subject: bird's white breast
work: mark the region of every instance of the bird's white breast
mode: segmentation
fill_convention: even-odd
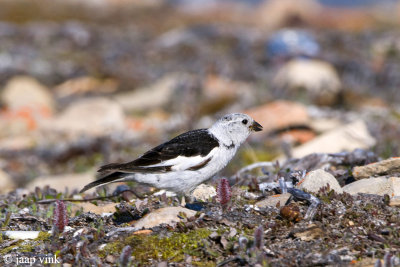
[[[208,180],[227,165],[236,153],[237,147],[229,149],[223,146],[214,148],[206,157],[197,156],[190,159],[183,159],[186,157],[179,157],[170,161],[169,163],[176,163],[172,169],[173,171],[164,173],[152,174],[134,174],[134,180],[161,188],[177,192],[187,192],[195,188],[199,184]],[[211,157],[211,159],[205,166],[200,168],[197,170],[189,170],[183,167],[189,166],[189,168],[196,165]]]

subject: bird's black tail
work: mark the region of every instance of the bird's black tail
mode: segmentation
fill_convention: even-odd
[[[92,188],[97,186],[106,184],[114,182],[116,182],[120,179],[125,177],[130,174],[119,172],[113,172],[111,173],[106,174],[103,176],[99,176],[101,177],[97,180],[86,185],[80,192],[81,193],[82,193]]]

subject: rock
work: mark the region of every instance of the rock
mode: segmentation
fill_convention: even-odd
[[[371,147],[375,144],[375,140],[370,134],[364,121],[358,120],[343,126],[331,131],[325,133],[304,144],[293,149],[292,153],[293,157],[300,158],[313,153],[336,153],[346,151],[350,151],[354,150],[358,148],[363,149],[367,149]]]
[[[105,135],[109,133],[125,129],[125,117],[122,108],[116,102],[103,98],[94,98],[92,99],[85,99],[73,103],[59,116],[50,121],[43,126],[41,130],[45,131],[67,133],[71,135]]]
[[[157,267],[168,267],[168,262],[164,261],[163,262],[159,262],[157,265]]]
[[[154,83],[148,86],[141,88],[139,88],[131,92],[117,94],[114,98],[116,102],[120,104],[123,109],[127,112],[131,112],[138,111],[142,112],[144,111],[162,107],[170,103],[172,97],[175,89],[179,87],[179,83],[184,79],[184,76],[177,74],[169,74],[160,79]]]
[[[178,195],[176,193],[171,191],[167,191],[163,189],[159,191],[158,191],[153,194],[155,196],[162,196],[164,193],[166,197],[174,197]]]
[[[55,104],[52,96],[48,89],[33,78],[26,76],[16,76],[9,81],[4,88],[0,96],[1,100],[7,109],[0,112],[0,123],[2,126],[0,129],[0,136],[11,136],[24,135],[27,131],[36,129],[42,122],[50,117],[53,112]]]
[[[263,200],[256,202],[255,205],[256,206],[260,208],[271,207],[277,207],[278,202],[280,207],[281,207],[285,206],[287,202],[291,195],[290,193],[284,193],[286,194],[282,194],[270,196]]]
[[[186,217],[191,217],[195,215],[197,211],[195,211],[180,207],[165,207],[167,208],[162,208],[154,211],[144,217],[135,223],[134,227],[138,229],[147,228],[152,228],[158,226],[162,224],[167,224],[172,226],[181,220],[181,218],[177,216],[181,213],[186,214]]]
[[[28,76],[16,76],[8,81],[1,94],[1,100],[5,105],[8,109],[15,110],[19,110],[22,108],[40,108],[45,109],[50,112],[53,111],[55,104],[52,96],[48,88],[41,84],[36,80]]]
[[[200,200],[205,202],[209,201],[212,197],[216,196],[216,190],[213,186],[204,184],[200,184],[195,188],[191,194],[191,196],[195,198],[196,200]]]
[[[290,57],[305,56],[313,57],[318,55],[320,48],[313,35],[307,31],[294,29],[282,29],[270,36],[266,45],[267,53],[268,57],[286,58]]]
[[[68,97],[74,95],[81,95],[89,93],[110,93],[116,91],[118,86],[118,82],[112,79],[100,80],[92,77],[84,76],[85,77],[80,77],[68,80],[57,86],[54,89],[56,96],[60,98]]]
[[[400,207],[400,196],[395,196],[391,198],[390,199],[389,206],[391,206]]]
[[[334,190],[337,193],[343,193],[343,191],[335,177],[331,174],[321,169],[317,169],[308,173],[300,183],[300,185],[298,185],[299,189],[305,190],[316,193],[323,187],[329,185],[330,189]]]
[[[315,60],[296,59],[290,61],[279,70],[273,82],[277,88],[286,89],[293,92],[297,92],[301,90],[305,90],[306,94],[310,97],[312,102],[321,105],[332,105],[336,103],[342,86],[339,76],[333,66],[326,62]]]
[[[111,255],[107,255],[105,259],[106,262],[111,263],[115,263],[116,261],[116,257]]]
[[[385,160],[373,163],[363,166],[357,166],[353,168],[352,172],[355,179],[359,179],[366,178],[373,176],[379,176],[391,174],[400,173],[400,158],[396,157],[392,158],[390,158]]]
[[[297,125],[308,125],[310,121],[307,111],[306,107],[301,104],[293,102],[280,100],[281,101],[275,101],[243,112],[247,114],[253,118],[263,126],[266,132],[278,129],[282,129],[290,126]]]
[[[14,239],[19,239],[23,240],[28,239],[35,239],[39,237],[40,231],[4,231],[3,233],[7,238]]]
[[[7,173],[0,169],[0,183],[1,185],[0,190],[0,194],[7,194],[7,193],[16,189],[16,185],[14,181]]]
[[[299,238],[303,241],[310,241],[314,239],[323,237],[324,236],[324,232],[321,228],[314,224],[310,224],[306,229],[297,230],[294,234],[295,237]]]
[[[290,144],[297,144],[295,143],[303,144],[308,142],[316,137],[316,135],[312,130],[306,129],[291,129],[293,130],[284,131],[279,135],[281,139]]]
[[[338,119],[334,118],[313,118],[310,123],[311,128],[315,131],[319,133],[322,133],[327,132],[333,130],[342,126],[342,122]]]
[[[131,234],[135,235],[148,235],[154,232],[151,230],[146,229],[142,230],[136,231]]]
[[[19,116],[13,112],[7,111],[9,110],[3,110],[5,111],[0,111],[0,125],[2,126],[0,129],[0,135],[1,139],[7,138],[7,139],[11,137],[20,136],[24,133],[28,132],[29,131],[32,124],[31,123],[31,118],[26,118]]]
[[[0,150],[4,150],[15,151],[13,152],[31,149],[35,146],[36,142],[35,138],[33,136],[29,135],[24,135],[26,136],[20,135],[22,136],[13,136],[4,138],[0,138]]]
[[[67,187],[70,192],[75,189],[80,190],[85,185],[95,180],[95,176],[94,172],[86,172],[88,173],[70,174],[66,174],[50,176],[40,177],[37,178],[25,186],[28,190],[33,191],[37,187],[41,188],[47,185],[55,189],[59,192],[63,192]]]
[[[9,137],[24,136],[31,131],[35,130],[39,127],[51,117],[51,114],[48,110],[41,107],[25,107],[15,110],[11,109],[7,109],[0,111],[0,125],[2,126],[0,129],[0,136]]]
[[[101,215],[110,213],[114,213],[116,210],[115,206],[119,204],[117,203],[110,203],[103,205],[98,206],[93,204],[89,202],[83,202],[81,203],[73,204],[71,208],[71,212],[74,213],[77,211],[83,210],[83,212],[90,212]]]
[[[395,196],[400,196],[400,177],[392,177],[388,178],[384,177],[378,177],[376,178],[372,178],[362,179],[349,184],[343,187],[343,191],[352,195],[360,193],[374,194],[382,196],[386,194],[392,197]]]

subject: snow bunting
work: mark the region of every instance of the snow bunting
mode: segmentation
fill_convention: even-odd
[[[249,116],[245,114],[237,113],[226,115],[217,121],[209,129],[200,129],[187,132],[180,135],[150,150],[135,160],[127,163],[114,163],[103,166],[98,170],[99,174],[99,179],[85,186],[81,191],[81,193],[93,187],[106,184],[113,182],[133,181],[161,189],[163,189],[181,194],[188,194],[198,185],[210,179],[218,172],[225,167],[234,156],[239,147],[253,131],[262,131],[262,126]]]

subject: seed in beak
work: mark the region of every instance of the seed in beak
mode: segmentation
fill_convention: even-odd
[[[263,129],[262,124],[261,126],[258,122],[254,121],[253,121],[252,125],[250,127],[251,130],[256,131],[261,131]]]

